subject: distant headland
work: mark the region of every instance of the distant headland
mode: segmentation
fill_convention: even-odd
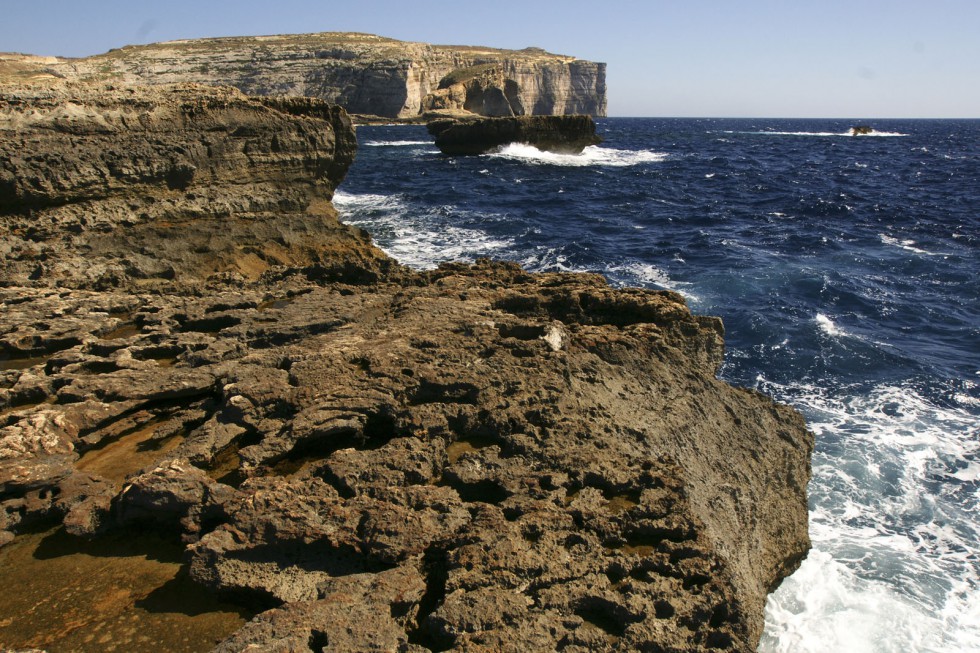
[[[79,59],[0,54],[0,76],[15,74],[23,78],[52,77],[143,84],[189,82],[235,87],[250,95],[279,95],[316,97],[344,107],[350,113],[389,119],[414,119],[428,112],[490,116],[583,114],[605,117],[607,108],[605,64],[550,53],[538,48],[508,50],[474,46],[448,46],[396,40],[368,34],[326,32],[296,35],[207,38],[122,47],[100,55]]]

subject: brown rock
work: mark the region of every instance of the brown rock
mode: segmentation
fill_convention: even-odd
[[[585,147],[598,144],[602,139],[595,134],[595,124],[593,119],[586,115],[567,116],[522,116],[468,120],[439,120],[429,123],[428,130],[435,138],[435,144],[446,155],[473,155],[482,154],[512,143],[524,143],[532,145],[543,151],[567,154],[580,154]]]
[[[1,542],[44,520],[61,520],[70,532],[98,538],[104,530],[167,532],[188,542],[189,573],[205,590],[268,609],[217,650],[639,650],[755,650],[767,594],[797,565],[808,549],[806,487],[813,441],[798,414],[757,393],[733,388],[715,378],[723,355],[723,327],[718,319],[693,316],[677,293],[611,289],[599,275],[530,274],[515,265],[482,261],[417,273],[394,266],[354,231],[335,224],[309,231],[316,255],[270,268],[259,280],[224,273],[203,282],[197,227],[168,231],[162,225],[174,211],[216,235],[219,260],[225,237],[263,240],[264,229],[279,229],[260,191],[256,213],[230,199],[232,171],[250,170],[276,187],[272,170],[282,165],[285,216],[309,219],[305,203],[325,201],[335,182],[325,148],[332,110],[313,102],[260,103],[230,91],[182,87],[119,99],[120,90],[64,91],[7,96],[7,120],[29,120],[11,97],[36,99],[44,129],[16,131],[16,139],[37,139],[32,160],[4,159],[12,174],[0,223],[15,243],[46,246],[45,272],[32,281],[25,257],[0,271],[0,342],[9,356],[0,375]],[[129,220],[168,244],[146,256],[174,267],[172,278],[152,281],[123,269],[103,291],[91,290],[115,251],[143,252],[126,231]],[[223,144],[229,165],[201,150],[189,188],[206,175],[215,188],[172,189],[152,169],[186,155],[168,148],[181,133]],[[108,129],[135,154],[162,146],[164,154],[135,158],[124,152],[99,160],[80,135],[104,145],[99,129]],[[84,206],[117,241],[99,250],[100,229],[71,228]],[[78,175],[68,173],[55,158],[79,142]],[[105,179],[87,168],[109,160],[126,172]],[[80,278],[66,275],[83,257],[90,263]],[[255,140],[254,158],[231,150]],[[28,225],[44,235],[26,239]],[[279,151],[270,143],[284,129]]]
[[[371,247],[364,233],[338,224],[329,199],[353,159],[356,143],[347,114],[341,109],[313,99],[251,99],[234,90],[184,85],[144,89],[68,84],[55,86],[5,87],[0,97],[0,227],[6,236],[0,274],[9,281],[104,288],[135,283],[145,287],[200,281],[212,274],[233,271],[253,280],[274,265],[321,266],[321,274],[374,274],[386,257]]]
[[[83,59],[10,57],[10,69],[4,70],[4,55],[0,55],[0,76],[58,75],[89,80],[111,80],[134,84],[192,83],[233,86],[253,96],[283,95],[316,97],[341,106],[351,113],[409,119],[433,107],[497,115],[548,115],[585,114],[603,116],[606,112],[605,64],[545,52],[538,48],[511,50],[474,46],[449,46],[400,41],[368,34],[326,32],[307,34],[186,40],[121,48]]]

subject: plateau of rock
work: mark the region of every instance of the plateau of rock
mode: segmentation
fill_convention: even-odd
[[[414,118],[425,112],[472,113],[489,116],[586,114],[603,117],[606,111],[605,64],[548,53],[538,48],[510,50],[468,46],[445,46],[403,41],[359,33],[317,33],[313,34],[197,39],[126,47],[83,59],[47,60],[7,56],[9,66],[64,77],[141,84],[189,82],[232,86],[252,95],[312,96],[343,106],[348,112],[391,118]]]
[[[693,315],[675,292],[612,288],[597,274],[531,274],[510,263],[447,264],[426,273],[403,268],[374,247],[366,233],[339,223],[329,201],[356,151],[348,114],[322,100],[251,98],[234,89],[186,85],[140,88],[62,83],[0,86],[0,543],[0,577],[8,578],[17,542],[53,528],[52,541],[100,543],[148,537],[185,551],[184,573],[206,594],[243,606],[255,618],[213,631],[217,651],[755,651],[762,632],[764,599],[808,552],[806,491],[813,440],[797,413],[754,391],[734,388],[716,378],[724,347],[721,320]],[[93,617],[107,602],[76,602],[60,624],[33,624],[30,615],[51,597],[38,596],[36,606],[0,613],[0,642],[15,648],[103,650],[109,633]],[[116,637],[131,650],[188,650],[176,639],[140,642],[130,627]],[[37,583],[59,558],[50,541],[38,555]],[[112,596],[141,606],[165,590],[140,598],[132,587]],[[107,544],[102,570],[115,567]]]
[[[596,124],[590,116],[531,116],[486,118],[474,120],[443,119],[430,122],[427,126],[428,130],[435,138],[435,144],[446,155],[476,155],[485,153],[511,143],[524,143],[532,145],[543,151],[565,154],[580,154],[587,146],[599,144],[602,139],[596,135]]]

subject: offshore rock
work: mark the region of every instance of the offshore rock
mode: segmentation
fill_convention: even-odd
[[[466,111],[483,115],[552,115],[585,114],[604,117],[606,110],[605,64],[548,53],[538,48],[511,50],[469,46],[446,46],[400,41],[367,34],[328,33],[199,39],[125,47],[92,57],[35,64],[36,74],[56,74],[64,77],[138,84],[190,82],[232,86],[252,95],[281,95],[317,97],[342,106],[351,113],[408,119],[434,109]],[[19,60],[21,77],[26,63]]]
[[[475,155],[482,154],[512,143],[524,143],[532,145],[543,151],[565,154],[580,154],[587,146],[599,144],[602,139],[596,135],[596,124],[590,116],[578,115],[574,116],[528,116],[504,118],[491,118],[476,120],[436,120],[428,124],[428,130],[435,138],[435,144],[446,155]]]
[[[71,86],[5,91],[4,158],[3,243],[20,251],[0,272],[0,542],[8,546],[44,525],[63,524],[63,538],[160,537],[179,542],[199,590],[263,611],[215,651],[707,650],[754,651],[761,636],[765,598],[808,552],[806,488],[813,441],[797,412],[717,379],[724,343],[720,319],[692,315],[679,295],[665,291],[612,289],[598,274],[529,274],[517,265],[484,261],[418,273],[398,266],[323,208],[351,154],[337,144],[354,141],[342,114],[316,101],[253,100],[235,91],[183,86],[145,90],[82,90]],[[307,224],[302,261],[266,260],[265,272],[248,279],[229,258],[217,274],[206,275],[200,233],[206,229],[260,247],[280,220]],[[163,258],[175,273],[151,282],[133,265],[117,267],[110,283],[92,271],[113,264],[112,254]],[[24,649],[34,640],[11,638],[25,614],[0,614],[0,642]],[[185,160],[196,167],[186,189],[168,187],[166,171]],[[266,182],[286,197],[279,214],[260,191]],[[49,634],[86,627],[70,624],[43,624]],[[256,202],[233,203],[237,173],[240,192]],[[173,215],[185,215],[182,229],[168,228]],[[161,639],[146,650],[170,649]]]

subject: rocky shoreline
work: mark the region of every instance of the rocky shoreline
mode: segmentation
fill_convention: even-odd
[[[808,550],[806,492],[813,441],[798,414],[755,392],[731,387],[716,378],[724,347],[721,320],[692,315],[679,295],[666,291],[614,290],[597,274],[529,274],[514,264],[483,261],[420,273],[398,265],[373,246],[367,234],[339,223],[329,201],[355,155],[356,141],[347,113],[319,100],[250,98],[236,91],[188,85],[137,88],[62,84],[0,88],[0,454],[0,577],[11,577],[17,544],[38,533],[96,551],[116,538],[148,538],[183,552],[180,570],[204,594],[243,610],[193,641],[220,640],[214,651],[629,651],[756,650],[766,595],[798,565]],[[117,601],[119,630],[73,611],[60,626],[33,620],[34,608],[0,614],[0,642],[14,649],[109,650],[90,629],[126,650],[208,650],[199,643],[182,645],[168,621],[153,632],[174,633],[174,641],[139,641],[131,610],[150,612],[146,596],[134,589]],[[59,556],[51,552],[37,571],[39,587]]]

